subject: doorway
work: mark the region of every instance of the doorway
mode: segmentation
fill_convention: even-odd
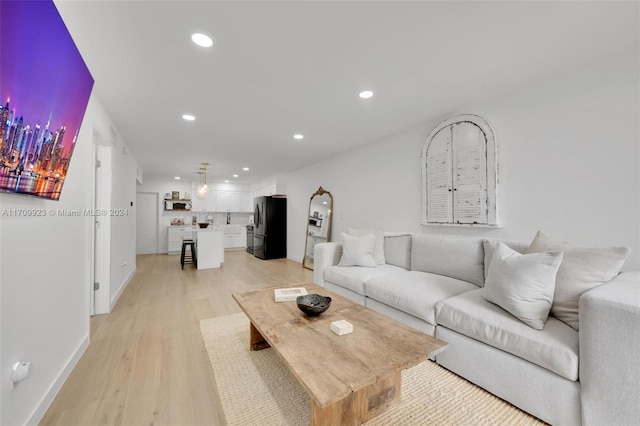
[[[93,234],[92,273],[90,309],[91,315],[110,313],[110,217],[94,215],[93,220]],[[103,139],[98,132],[94,131],[94,162],[95,166],[94,185],[94,211],[104,210],[108,211],[111,204],[111,147],[100,144]]]
[[[159,213],[159,193],[145,192],[138,192],[136,195],[136,201],[137,205],[136,212],[136,254],[154,254],[159,253],[159,237],[158,233]]]

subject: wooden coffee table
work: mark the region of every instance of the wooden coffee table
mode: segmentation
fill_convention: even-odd
[[[271,346],[312,398],[312,425],[358,425],[383,412],[400,399],[401,371],[421,363],[443,350],[447,344],[426,334],[411,328],[312,283],[298,283],[232,295],[250,320],[249,344],[251,350],[260,350]],[[318,317],[308,317],[297,308],[296,302],[274,302],[274,288],[305,287],[309,294],[314,293],[332,297],[331,307]],[[353,333],[340,336],[331,331],[330,322],[344,319],[353,325]]]

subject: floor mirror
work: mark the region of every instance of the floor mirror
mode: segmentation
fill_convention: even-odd
[[[333,203],[333,198],[331,193],[321,187],[310,197],[309,208],[307,218],[307,227],[305,237],[305,251],[302,264],[304,268],[314,270],[314,249],[316,244],[330,241],[330,237]]]

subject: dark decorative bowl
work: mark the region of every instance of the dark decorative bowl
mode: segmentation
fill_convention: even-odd
[[[207,228],[209,224],[210,223],[198,223],[199,227],[202,228]]]
[[[329,308],[332,299],[330,297],[324,296],[317,294],[307,294],[309,295],[299,296],[296,298],[298,308],[302,311],[309,316],[318,316]]]

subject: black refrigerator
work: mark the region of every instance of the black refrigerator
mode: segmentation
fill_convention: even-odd
[[[286,198],[281,197],[264,196],[255,198],[253,254],[260,259],[273,259],[286,257],[287,253],[286,241],[287,213]]]

